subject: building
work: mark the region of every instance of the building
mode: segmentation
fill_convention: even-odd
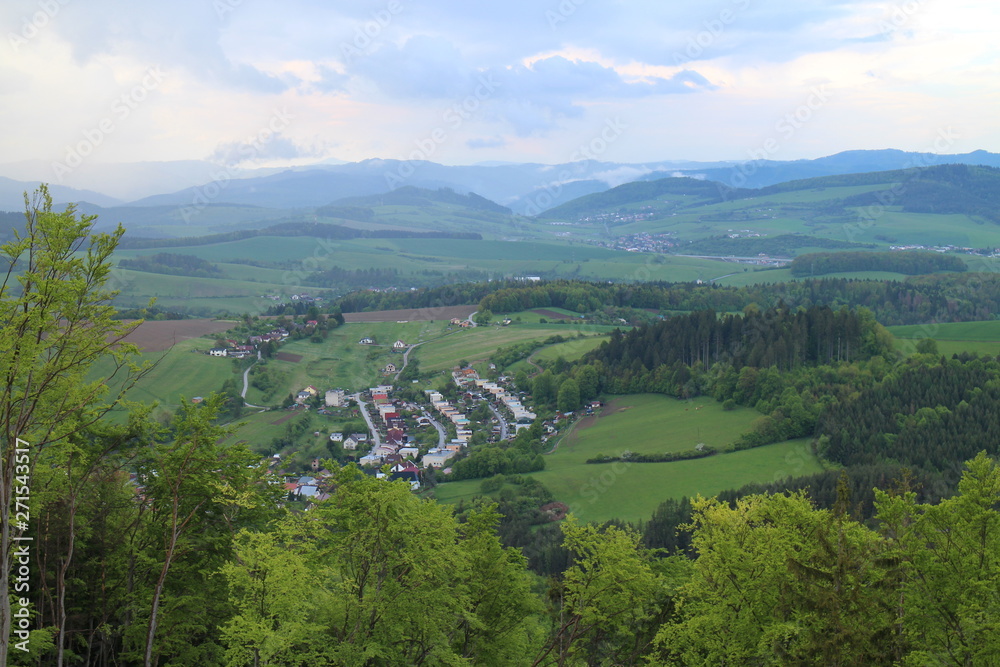
[[[224,357],[228,355],[228,351],[227,348],[212,348],[208,353],[212,356],[217,356]]]
[[[344,390],[340,389],[336,389],[332,390],[325,391],[325,405],[329,407],[340,407],[346,404],[346,394]]]
[[[422,461],[423,467],[426,468],[430,467],[439,468],[443,467],[446,462],[455,456],[456,452],[443,449],[435,449],[428,450],[428,453],[423,456]]]
[[[393,349],[396,350],[401,350],[407,348],[408,346],[406,343],[401,340],[396,340],[393,344]]]

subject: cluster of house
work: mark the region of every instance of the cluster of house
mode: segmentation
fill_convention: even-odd
[[[246,344],[241,344],[237,341],[233,339],[225,339],[227,347],[220,347],[212,348],[209,352],[210,355],[223,357],[242,358],[254,354],[259,346],[263,343],[273,341],[280,343],[289,337],[289,332],[283,328],[277,328],[267,333],[249,337]]]
[[[288,500],[315,502],[319,502],[329,499],[332,487],[330,480],[332,473],[326,469],[319,469],[320,465],[318,460],[313,462],[314,475],[306,475],[296,478],[286,478],[284,488],[288,495]],[[420,471],[414,464],[407,462],[403,464],[394,464],[388,474],[379,469],[367,469],[365,472],[379,479],[388,479],[392,481],[403,479],[409,482],[413,491],[420,488]]]
[[[319,303],[323,301],[323,297],[314,297],[308,294],[303,293],[301,294],[292,294],[290,297],[292,301],[298,301],[308,303]]]
[[[405,432],[405,422],[391,396],[392,387],[384,385],[369,389],[374,407],[380,420],[385,424],[386,434],[385,439],[372,448],[370,452],[359,459],[359,463],[367,468],[372,467],[379,471],[375,473],[378,478],[386,477],[380,470],[382,465],[387,464],[391,466],[388,476],[390,480],[403,479],[408,480],[414,490],[420,487],[419,468],[413,461],[419,454],[419,448],[408,443],[409,439]],[[344,449],[356,449],[359,444],[367,443],[367,435],[356,434],[344,440]],[[357,443],[351,448],[350,438],[357,438]]]
[[[516,430],[529,426],[537,415],[525,406],[517,395],[508,392],[506,388],[495,382],[480,378],[475,369],[467,368],[453,372],[453,379],[460,389],[467,390],[473,386],[481,390],[484,394],[488,393],[494,402],[507,408],[512,415]]]
[[[456,427],[456,437],[442,447],[432,449],[422,458],[421,462],[424,467],[441,468],[460,451],[467,446],[472,436],[471,423],[467,416],[445,399],[441,393],[433,390],[425,390],[429,401],[434,409],[445,419],[449,420]]]

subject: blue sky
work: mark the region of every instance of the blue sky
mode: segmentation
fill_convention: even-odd
[[[463,0],[354,0],[350,2],[231,0],[112,1],[108,0],[6,0],[0,7],[0,149],[3,163],[25,160],[64,161],[76,149],[98,162],[206,159],[249,166],[301,164],[327,159],[422,158],[449,164],[501,161],[560,163],[587,157],[616,162],[814,158],[847,149],[886,148],[953,153],[981,149],[1000,151],[1000,6],[993,1],[911,0],[897,3],[805,0],[722,0],[703,2],[592,0]]]

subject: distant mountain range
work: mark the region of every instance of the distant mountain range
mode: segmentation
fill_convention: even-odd
[[[756,188],[816,177],[922,167],[949,163],[1000,167],[1000,154],[979,151],[957,155],[938,155],[889,150],[848,151],[813,160],[736,162],[669,161],[635,164],[583,161],[557,165],[494,163],[466,166],[450,166],[429,162],[372,159],[354,163],[315,165],[282,170],[237,171],[198,161],[187,161],[122,165],[84,165],[64,178],[65,184],[50,186],[57,202],[86,202],[108,212],[110,217],[136,227],[197,217],[205,224],[220,224],[211,214],[239,208],[243,213],[231,222],[244,223],[252,219],[274,220],[349,198],[381,195],[407,187],[437,191],[445,188],[460,194],[473,193],[520,214],[534,215],[586,195],[604,192],[622,184],[685,177],[719,182],[727,189]],[[38,186],[32,177],[45,177],[46,167],[39,162],[0,165],[0,173],[17,179],[0,176],[0,210],[18,211],[23,209],[22,192]],[[100,191],[125,193],[158,192],[128,202]],[[67,186],[88,183],[91,189],[76,189]]]

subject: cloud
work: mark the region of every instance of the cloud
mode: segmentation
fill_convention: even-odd
[[[619,168],[593,174],[592,178],[607,183],[609,187],[616,187],[622,184],[634,181],[647,174],[652,173],[652,169],[627,166],[623,166]]]
[[[147,65],[155,65],[169,71],[181,69],[205,83],[266,94],[280,92],[296,82],[263,71],[251,63],[229,59],[220,42],[226,30],[225,14],[217,11],[216,4],[236,9],[237,0],[217,0],[213,3],[200,0],[173,0],[169,3],[144,2],[138,3],[122,3],[115,0],[89,0],[85,3],[65,3],[51,21],[51,29],[68,43],[77,62],[83,65],[110,57],[129,58]]]
[[[467,146],[472,149],[497,148],[501,148],[507,145],[507,140],[500,136],[488,138],[474,138],[466,141]]]
[[[320,149],[303,147],[279,133],[275,134],[263,133],[259,136],[242,141],[228,142],[219,144],[207,160],[212,162],[230,166],[242,164],[258,164],[278,160],[288,160],[306,157],[318,157],[323,153]]]

